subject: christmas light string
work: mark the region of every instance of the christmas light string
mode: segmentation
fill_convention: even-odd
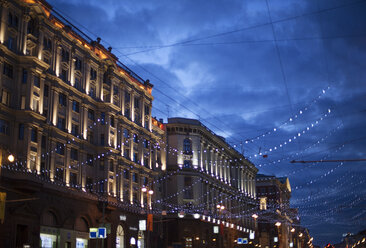
[[[342,123],[335,128],[331,130],[328,134],[319,139],[311,145],[303,149],[302,149],[300,153],[298,152],[291,154],[290,156],[282,157],[273,161],[257,165],[259,166],[257,167],[264,167],[270,165],[271,165],[285,161],[288,161],[293,158],[301,155],[307,151],[315,147],[325,141],[338,131],[343,125]]]
[[[331,112],[331,109],[328,109],[326,113],[324,113],[321,117],[317,119],[312,123],[308,126],[302,130],[297,132],[297,134],[287,139],[281,143],[259,153],[259,155],[259,156],[266,155],[271,152],[273,152],[280,148],[289,144],[293,141],[301,137],[309,131],[315,127],[319,125],[319,123],[323,121],[326,117],[328,117]],[[255,158],[258,156],[257,154],[256,154],[249,156],[248,159]]]
[[[280,129],[284,127],[286,125],[293,122],[293,121],[301,116],[307,111],[308,111],[310,107],[314,104],[319,101],[320,98],[324,95],[330,90],[330,86],[327,87],[321,90],[321,93],[311,100],[309,104],[306,105],[302,108],[298,110],[297,110],[296,114],[295,114],[291,116],[285,121],[279,125],[278,125],[263,133],[252,138],[247,139],[245,140],[245,144],[249,144],[247,143],[252,142],[258,141],[258,140],[276,132]],[[237,144],[233,146],[236,147],[237,147],[238,144]]]

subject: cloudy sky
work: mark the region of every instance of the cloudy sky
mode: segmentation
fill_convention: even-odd
[[[343,233],[359,231],[366,228],[366,217],[365,162],[299,163],[290,163],[291,160],[340,160],[365,159],[366,137],[366,16],[366,1],[348,0],[170,0],[123,0],[50,0],[51,5],[74,24],[94,39],[99,36],[106,47],[111,46],[121,62],[127,65],[143,78],[148,79],[154,84],[154,117],[163,118],[180,116],[198,119],[213,131],[222,136],[252,161],[263,173],[289,177],[292,188],[292,205],[299,208],[302,224],[308,227],[317,244],[334,243],[339,242]]]

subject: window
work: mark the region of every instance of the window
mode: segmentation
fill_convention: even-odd
[[[138,143],[138,136],[139,135],[135,134],[133,136],[133,142]]]
[[[138,183],[138,177],[136,173],[132,173],[132,181],[136,183]]]
[[[146,115],[150,115],[150,106],[146,105],[145,104],[144,111],[145,116]]]
[[[94,85],[90,85],[89,92],[89,96],[91,96],[93,98],[97,97],[96,96],[96,89]]]
[[[267,208],[267,198],[265,197],[260,197],[260,210],[266,210]]]
[[[64,62],[68,63],[69,61],[69,52],[63,48],[62,47],[61,54],[62,62]]]
[[[63,173],[64,175],[63,171],[63,168],[56,168],[55,179],[59,181],[63,181]]]
[[[44,97],[48,97],[49,95],[49,87],[46,83],[44,86]]]
[[[56,149],[56,153],[62,155],[64,155],[65,151],[65,148],[63,144],[59,142],[57,142]]]
[[[80,77],[76,76],[75,79],[74,83],[74,87],[79,90],[83,89],[82,88],[81,81]]]
[[[144,157],[144,166],[148,168],[149,168],[149,158],[148,157]]]
[[[134,152],[133,155],[133,160],[135,163],[139,163],[138,157],[138,153],[136,152]]]
[[[95,118],[95,115],[94,110],[90,109],[88,109],[88,119],[93,120],[94,122]]]
[[[90,80],[96,80],[97,76],[97,71],[95,69],[91,68],[90,71]]]
[[[140,103],[139,98],[135,97],[134,100],[134,108],[139,108],[139,101]]]
[[[70,158],[73,160],[78,160],[78,150],[74,148],[71,148],[70,154]]]
[[[113,88],[114,95],[118,95],[119,91],[119,87],[116,85],[114,85]]]
[[[148,148],[149,146],[149,141],[145,139],[144,138],[144,143],[143,141],[144,148]]]
[[[71,186],[76,186],[77,184],[77,174],[72,172],[70,172],[70,179],[69,181]]]
[[[94,135],[93,131],[89,130],[87,132],[87,141],[92,144],[94,143]]]
[[[193,195],[192,182],[192,178],[190,177],[184,177],[184,189],[185,189],[183,197],[185,198],[183,199],[193,199]]]
[[[38,87],[39,89],[40,87],[40,77],[38,76],[34,76],[34,86]]]
[[[123,156],[128,159],[130,159],[130,151],[127,147],[126,149],[125,147]]]
[[[184,162],[183,167],[186,168],[191,168],[191,161],[189,160],[184,160]]]
[[[85,186],[87,190],[91,192],[93,189],[93,179],[89,177],[86,177],[86,186]]]
[[[130,109],[129,108],[125,108],[124,115],[125,117],[130,118]]]
[[[101,112],[101,116],[100,120],[102,125],[106,124],[105,123],[105,112]]]
[[[22,84],[26,84],[27,83],[28,75],[28,71],[27,70],[23,68],[22,73]]]
[[[81,71],[82,69],[82,60],[80,58],[76,57],[75,60],[75,70],[77,70]]]
[[[43,44],[43,49],[49,51],[53,50],[52,49],[52,40],[50,38],[46,37],[44,37]]]
[[[18,133],[18,139],[20,140],[24,140],[24,124],[22,123],[19,124]]]
[[[31,130],[31,141],[37,143],[37,135],[38,137],[37,132],[37,128],[33,127]]]
[[[66,95],[62,93],[60,93],[59,96],[59,104],[62,106],[66,106],[67,104],[67,102]]]
[[[183,152],[186,154],[191,154],[192,152],[192,143],[190,139],[186,138],[185,140],[184,138],[183,145]]]
[[[57,127],[58,128],[62,130],[65,130],[66,124],[65,118],[63,118],[59,116],[58,118]]]
[[[71,131],[72,135],[77,136],[79,135],[79,125],[73,124],[72,125],[72,130]]]
[[[80,105],[78,101],[73,100],[72,105],[72,110],[75,112],[79,113],[80,107],[79,108]]]
[[[1,101],[1,103],[6,104],[4,105],[10,106],[10,94],[7,90],[3,89],[2,91],[1,98],[2,96]]]
[[[89,166],[94,166],[93,157],[93,155],[91,154],[87,154],[87,161],[86,161]]]
[[[114,172],[114,165],[112,160],[110,160],[109,167],[109,171]]]
[[[4,61],[3,70],[3,74],[10,78],[13,78],[13,66],[5,62]]]
[[[68,80],[68,71],[66,69],[62,69],[61,72],[60,78],[64,81],[67,82]]]
[[[130,93],[126,92],[125,93],[125,103],[130,103]]]
[[[114,116],[111,116],[110,121],[110,126],[113,127],[115,126]]]
[[[124,170],[124,177],[125,179],[129,179],[130,176],[130,172],[128,170]]]
[[[8,38],[7,44],[7,48],[11,51],[15,51],[15,43],[16,45],[15,41],[15,38],[14,38],[10,36]]]
[[[11,27],[17,28],[18,26],[18,20],[19,20],[17,16],[14,14],[10,12],[9,11],[8,20],[8,25]]]
[[[42,135],[41,142],[41,146],[42,148],[46,148],[46,141],[47,139],[45,135]]]
[[[5,120],[1,119],[0,120],[0,133],[7,134],[9,133],[9,122]]]
[[[125,139],[128,139],[129,137],[129,131],[126,129],[123,130],[123,135]]]

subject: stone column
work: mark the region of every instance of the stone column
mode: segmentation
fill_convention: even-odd
[[[21,33],[22,35],[20,39],[20,49],[23,53],[23,55],[26,55],[27,43],[27,35],[28,23],[30,20],[31,19],[29,15],[24,13],[23,18]]]
[[[5,41],[5,32],[6,34],[8,19],[7,21],[8,13],[8,9],[10,4],[9,2],[5,0],[1,0],[0,5],[2,9],[1,13],[1,17],[0,34],[0,41],[3,45]]]
[[[39,30],[38,47],[37,56],[39,60],[42,60],[43,58],[43,48],[44,32],[44,28],[42,27],[40,27]]]
[[[52,119],[51,117],[52,123],[55,127],[57,123],[58,108],[59,94],[55,89],[54,89],[52,89],[53,101],[52,106],[51,104],[50,109],[52,109]]]
[[[67,100],[66,100],[68,104],[67,103],[66,112],[66,128],[68,133],[71,133],[72,127],[72,106],[73,102],[67,95]]]

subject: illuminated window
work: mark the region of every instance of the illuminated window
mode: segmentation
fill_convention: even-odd
[[[260,210],[266,210],[267,208],[267,198],[265,197],[260,197]]]

